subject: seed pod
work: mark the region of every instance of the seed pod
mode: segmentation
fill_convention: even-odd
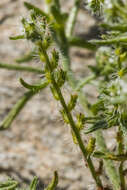
[[[77,115],[77,124],[76,125],[79,130],[82,130],[84,127],[85,122],[85,118],[84,114],[81,113]]]
[[[55,73],[56,75],[55,76],[58,86],[61,87],[64,85],[66,78],[66,72],[61,69],[60,69]]]
[[[77,146],[78,142],[77,139],[73,131],[71,130],[72,137],[74,144],[76,144]]]
[[[73,94],[75,95],[71,95],[71,98],[69,104],[68,102],[68,107],[69,111],[71,111],[75,108],[78,96],[76,95],[78,94]]]
[[[96,139],[93,137],[91,137],[86,148],[87,150],[88,155],[91,155],[93,152],[95,148]]]
[[[69,124],[69,121],[67,116],[64,110],[60,110],[61,113],[64,121],[65,123]]]
[[[52,57],[50,61],[52,68],[53,71],[56,67],[57,68],[59,60],[59,52],[54,49],[53,49],[52,53]]]
[[[52,92],[54,98],[55,98],[58,102],[59,98],[58,94],[55,88],[51,86],[50,88]]]

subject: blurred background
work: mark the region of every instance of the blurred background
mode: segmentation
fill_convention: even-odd
[[[80,190],[95,189],[94,184],[89,172],[84,163],[77,147],[73,143],[70,136],[68,127],[63,124],[59,112],[59,106],[53,99],[49,89],[48,88],[32,98],[21,112],[8,130],[0,131],[0,140],[1,144],[0,149],[0,180],[6,179],[8,176],[16,179],[22,183],[27,186],[35,175],[39,177],[40,181],[38,188],[43,189],[52,177],[54,170],[58,170],[59,176],[59,184],[58,189],[61,190],[65,189],[70,190]],[[20,21],[23,16],[27,16],[28,13],[24,7],[22,0],[0,0],[0,62],[11,64],[15,63],[15,60],[29,51],[32,47],[32,45],[24,40],[14,41],[10,41],[8,37],[18,34],[21,30],[21,26]],[[16,102],[23,94],[25,90],[20,84],[19,77],[21,77],[31,84],[40,80],[40,75],[27,72],[9,71],[1,68],[0,73],[0,121],[4,120],[3,119]],[[81,8],[78,17],[75,32],[76,34],[81,36],[88,40],[97,37],[99,34],[95,19],[91,17],[87,10],[84,7],[84,2],[82,2]],[[90,64],[94,64],[94,53],[90,51],[74,48],[71,50],[72,68],[77,77],[83,77],[88,75],[89,71],[87,67]],[[64,11],[69,11],[72,6],[73,0],[60,0]],[[43,9],[44,9],[44,0],[31,0],[30,2]],[[94,94],[92,88],[87,86],[86,92],[92,100]],[[36,67],[42,67],[42,63],[34,59],[30,64]],[[64,93],[69,93],[68,86]]]

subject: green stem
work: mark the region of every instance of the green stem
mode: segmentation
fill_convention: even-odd
[[[29,10],[34,10],[38,15],[46,17],[48,20],[49,18],[48,14],[47,14],[39,8],[30,3],[26,2],[24,2],[24,6]]]
[[[86,160],[90,169],[92,175],[98,187],[102,189],[102,184],[100,180],[99,176],[96,175],[96,172],[92,162],[91,158],[87,158],[87,152],[80,135],[80,133],[77,127],[76,126],[70,111],[69,111],[62,94],[60,89],[57,83],[56,82],[53,74],[51,74],[51,77],[52,84],[56,91],[59,97],[59,99],[64,110],[68,118],[71,128],[75,135],[80,149],[83,155],[84,159],[85,160]],[[50,73],[52,73],[52,67],[51,67],[49,59],[47,53],[43,47],[42,45],[41,48],[43,54],[45,58],[46,63],[48,67],[48,71],[49,69]]]
[[[27,66],[21,66],[17,64],[10,64],[0,63],[0,69],[5,69],[12,70],[23,71],[32,72],[41,74],[45,73],[42,71],[42,69],[35,68]]]

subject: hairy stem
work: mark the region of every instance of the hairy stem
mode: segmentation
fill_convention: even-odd
[[[74,91],[77,87],[78,82],[75,78],[73,73],[70,68],[69,50],[68,43],[66,43],[66,49],[65,47],[65,43],[63,40],[62,44],[56,44],[59,46],[61,54],[62,54],[62,59],[63,69],[67,72],[67,76],[68,82]],[[112,161],[110,160],[104,160],[104,163],[107,174],[108,175],[110,180],[113,185],[113,189],[115,190],[119,190],[120,188],[120,182],[119,177],[115,168]],[[103,139],[102,133],[101,131],[97,131],[95,134],[96,140],[100,149],[104,149],[102,150],[107,151],[107,149],[104,138]],[[88,103],[81,89],[78,93],[79,100],[81,104],[84,108],[87,114],[91,115],[92,114],[88,108]],[[99,136],[100,138],[101,136],[101,142],[100,140]],[[64,48],[63,46],[64,43]]]
[[[67,73],[67,77],[69,85],[71,86],[74,91],[77,87],[78,82],[75,78],[73,73],[70,67],[69,49],[68,43],[69,44],[67,40],[63,41],[62,40],[59,44],[55,37],[55,40],[60,50],[62,57],[62,62],[63,68]],[[115,190],[119,190],[120,188],[120,182],[119,177],[115,168],[112,161],[106,160],[105,161],[105,167],[107,174],[108,175],[110,180],[113,185],[113,189]],[[103,139],[102,133],[101,131],[97,131],[95,134],[96,140],[98,144],[99,147],[105,151],[107,151],[107,149],[104,138]],[[84,93],[80,90],[78,93],[79,100],[81,104],[84,108],[87,114],[91,115],[92,114],[88,108],[88,103],[85,96],[84,97]],[[101,142],[100,140],[99,136],[100,138],[101,136]],[[65,33],[64,36],[65,38]],[[56,36],[55,34],[54,36]]]
[[[70,111],[69,111],[62,94],[60,88],[55,80],[54,76],[55,75],[51,74],[51,80],[53,82],[51,82],[57,93],[59,97],[59,99],[64,110],[68,118],[69,122],[70,125],[72,130],[74,133],[78,143],[80,149],[83,155],[85,161],[87,162],[90,169],[92,175],[96,183],[99,188],[103,189],[102,186],[102,184],[100,180],[99,176],[96,175],[96,172],[92,162],[91,158],[87,158],[87,152],[82,140],[81,135],[80,137],[80,133],[77,127],[76,126]],[[49,69],[50,73],[52,73],[52,68],[50,64],[50,63],[47,53],[43,47],[42,45],[41,49],[43,54],[45,58],[46,63],[48,67],[48,71]]]

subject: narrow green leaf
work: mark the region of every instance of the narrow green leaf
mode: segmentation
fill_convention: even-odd
[[[38,181],[38,178],[35,176],[30,185],[30,190],[36,190],[37,185]]]
[[[109,30],[119,31],[126,32],[127,30],[127,25],[125,24],[115,24],[113,25],[105,23],[102,23],[100,26]]]
[[[92,127],[88,128],[85,132],[85,134],[86,134],[96,131],[96,130],[108,128],[108,125],[106,121],[104,120],[99,120],[101,121],[97,121],[95,124],[94,123]]]
[[[13,70],[22,71],[33,72],[41,74],[44,74],[44,70],[43,72],[42,69],[36,68],[29,66],[23,66],[16,64],[12,64],[0,63],[0,69],[4,69]]]
[[[22,109],[26,104],[28,101],[29,100],[31,99],[34,94],[34,92],[32,91],[28,91],[30,92],[27,92],[21,97],[10,111],[6,117],[5,118],[0,125],[0,130],[3,130],[9,128],[11,124],[16,117]]]
[[[104,153],[100,151],[95,151],[93,154],[94,157],[106,159],[117,161],[126,161],[127,159],[127,155],[122,154],[120,155],[115,155],[111,153]]]
[[[44,16],[48,19],[49,19],[49,16],[43,11],[39,8],[32,4],[25,1],[24,4],[25,7],[29,10],[34,10],[35,11],[37,15]]]
[[[45,190],[55,190],[56,187],[58,183],[58,174],[56,170],[54,173],[54,176],[51,182]]]
[[[63,20],[63,18],[59,10],[60,9],[57,9],[55,5],[52,5],[51,8],[51,12],[54,17],[54,18],[59,25],[63,25],[63,24],[65,20]]]
[[[20,112],[22,109],[26,104],[34,95],[38,93],[38,90],[34,91],[31,90],[25,93],[24,94],[17,102],[13,107],[5,118],[0,125],[0,130],[3,130],[9,128],[12,123],[16,117]],[[42,84],[41,87],[38,89],[41,90],[47,86],[48,85],[47,82],[48,81],[44,82],[43,86]]]
[[[90,40],[89,42],[96,45],[111,45],[119,43],[127,43],[127,36],[122,36],[124,37],[118,37],[104,40]]]
[[[48,85],[48,81],[47,80],[43,81],[40,85],[31,85],[27,83],[21,78],[20,77],[20,82],[24,87],[33,91],[38,91],[43,88],[44,88]]]
[[[23,35],[19,35],[15,36],[9,37],[10,40],[14,40],[25,39],[25,36]]]

